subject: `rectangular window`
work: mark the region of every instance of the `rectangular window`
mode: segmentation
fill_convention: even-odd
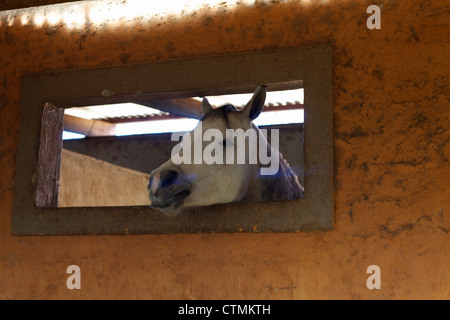
[[[147,188],[150,173],[169,159],[172,150],[179,141],[173,141],[171,134],[175,132],[185,132],[193,130],[201,117],[201,98],[191,96],[190,98],[119,104],[65,108],[64,117],[63,148],[61,162],[58,207],[113,206],[150,206]],[[304,181],[303,168],[303,88],[289,90],[267,92],[264,110],[253,122],[261,129],[269,134],[273,131],[278,131],[276,147],[288,164],[302,186]],[[215,108],[231,102],[237,109],[242,109],[253,94],[238,94],[206,97]],[[268,135],[268,141],[273,141],[272,135]]]
[[[332,167],[331,50],[326,46],[304,48],[174,61],[136,66],[116,67],[29,76],[23,82],[15,195],[13,208],[12,233],[18,235],[97,234],[205,232],[288,232],[331,229],[333,220]],[[173,130],[164,125],[156,130],[156,121],[178,121],[182,118],[199,119],[199,97],[209,97],[213,105],[219,104],[225,94],[227,102],[238,104],[230,94],[251,94],[259,84],[267,85],[268,99],[271,92],[297,92],[298,99],[282,101],[279,97],[274,99],[278,106],[268,104],[260,119],[275,120],[275,108],[280,107],[291,118],[304,112],[304,122],[300,115],[291,125],[280,119],[270,128],[279,128],[298,150],[285,151],[304,186],[304,199],[278,202],[255,202],[246,205],[235,203],[194,208],[175,217],[169,217],[151,208],[144,193],[139,200],[129,200],[137,193],[128,187],[111,197],[111,192],[130,181],[141,181],[144,188],[152,168],[170,158],[167,140]],[[81,135],[81,139],[67,139],[68,132]],[[145,167],[149,153],[154,163]],[[107,115],[94,116],[96,112],[101,114],[102,105]],[[87,198],[99,191],[91,201]],[[145,106],[145,112],[135,106]],[[114,105],[123,105],[115,111]],[[117,180],[107,179],[110,174]]]

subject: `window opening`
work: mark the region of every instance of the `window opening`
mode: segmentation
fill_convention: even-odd
[[[58,201],[58,207],[115,206],[147,206],[151,204],[147,188],[151,172],[168,160],[174,147],[180,141],[172,141],[171,134],[177,132],[185,133],[194,129],[202,115],[200,110],[203,97],[158,100],[141,103],[124,103],[66,108],[64,114],[63,146]],[[279,132],[277,146],[302,186],[304,181],[303,168],[303,88],[289,90],[267,91],[263,112],[252,122],[265,132],[270,143],[272,130]],[[241,110],[252,97],[252,93],[209,96],[205,97],[215,109],[225,104],[231,104]]]

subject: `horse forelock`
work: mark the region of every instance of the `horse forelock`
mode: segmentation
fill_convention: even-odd
[[[228,115],[229,112],[237,111],[237,110],[233,105],[229,104],[225,104],[225,105],[219,107],[212,110],[211,110],[204,115],[203,116],[200,120],[202,122],[209,118],[222,118],[226,122],[227,128],[230,128],[230,125]]]

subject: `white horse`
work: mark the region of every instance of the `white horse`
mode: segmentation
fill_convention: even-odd
[[[240,201],[277,201],[298,199],[304,196],[303,188],[299,183],[297,177],[279,152],[270,145],[252,121],[258,117],[264,106],[266,92],[265,87],[259,87],[244,108],[240,112],[230,104],[214,109],[205,97],[202,103],[202,110],[204,115],[195,129],[184,136],[182,140],[188,140],[192,145],[184,146],[181,155],[185,152],[196,152],[195,148],[201,147],[200,152],[205,152],[205,133],[212,128],[223,135],[215,135],[216,139],[210,143],[208,149],[212,147],[217,155],[234,154],[234,160],[231,164],[225,160],[207,164],[183,163],[174,160],[174,156],[151,173],[148,186],[148,192],[151,202],[151,206],[170,216],[175,216],[185,208],[203,206]],[[255,131],[259,148],[265,148],[270,160],[277,164],[276,173],[271,175],[264,175],[261,170],[264,166],[259,159],[255,162],[249,161],[250,157],[249,151],[256,150],[252,146],[248,134],[244,140],[230,139],[227,133],[231,129],[242,129],[241,132]],[[238,150],[245,150],[245,159],[244,163],[237,161]],[[220,140],[217,136],[226,138]]]

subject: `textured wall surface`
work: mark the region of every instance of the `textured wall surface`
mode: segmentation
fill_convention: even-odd
[[[216,299],[297,299],[310,298],[379,299],[450,298],[449,241],[450,219],[450,173],[449,94],[450,61],[449,27],[450,7],[447,0],[414,1],[410,0],[330,1],[268,1],[233,9],[224,4],[217,10],[204,9],[181,17],[174,15],[149,21],[123,21],[115,26],[87,24],[83,29],[68,30],[62,25],[35,27],[29,24],[22,27],[18,17],[13,23],[1,20],[0,29],[0,299],[64,299],[112,298],[167,299],[181,298]],[[335,231],[285,234],[224,234],[40,237],[14,237],[10,236],[18,130],[19,108],[22,76],[26,74],[137,63],[318,44],[327,43],[333,45],[333,95],[335,160]],[[367,8],[371,3],[381,5],[381,30],[370,30],[366,28]],[[381,267],[381,290],[366,289],[366,268],[373,263]],[[82,290],[68,290],[66,268],[73,263],[81,267]]]
[[[107,206],[119,206],[150,205],[150,200],[146,192],[149,178],[148,174],[125,168],[91,157],[63,149],[61,158],[61,173],[58,203],[58,207]]]

